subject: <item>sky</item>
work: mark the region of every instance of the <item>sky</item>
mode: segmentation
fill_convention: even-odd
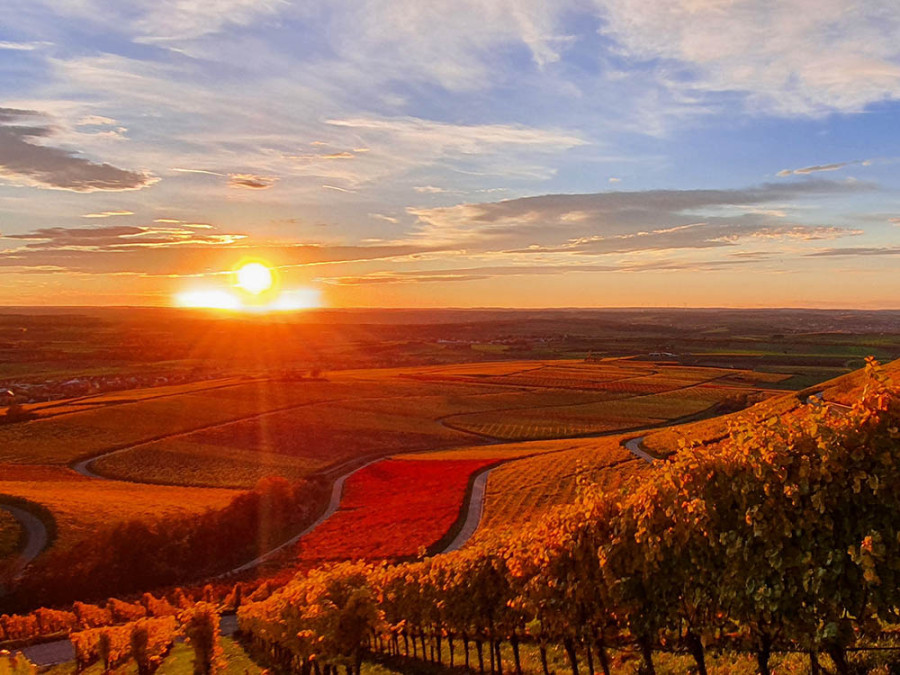
[[[900,308],[900,6],[893,0],[266,0],[0,0],[0,305],[169,305],[187,293],[233,292],[234,269],[250,259],[273,267],[280,289],[334,307],[711,307]]]

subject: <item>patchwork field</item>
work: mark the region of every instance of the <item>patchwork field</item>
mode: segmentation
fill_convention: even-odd
[[[90,470],[121,480],[211,487],[250,487],[262,476],[276,474],[297,480],[356,460],[402,452],[437,450],[489,442],[590,436],[660,425],[694,415],[710,414],[744,396],[766,397],[778,392],[770,388],[786,375],[714,368],[699,368],[623,359],[597,362],[528,361],[338,372],[319,380],[218,381],[183,386],[104,395],[63,402],[35,409],[42,419],[0,427],[0,460],[10,462],[67,463],[101,454]]]
[[[617,484],[642,471],[645,464],[621,447],[622,434],[594,439],[628,429],[633,434],[694,416],[714,415],[753,400],[778,395],[777,385],[786,375],[616,359],[603,361],[527,361],[334,372],[320,379],[236,378],[112,393],[29,406],[36,419],[0,425],[0,492],[46,505],[58,523],[57,547],[71,547],[98,527],[135,519],[150,522],[169,515],[202,513],[224,507],[236,495],[234,489],[252,487],[260,478],[275,475],[297,480],[317,476],[332,478],[374,458],[391,457],[351,477],[339,511],[301,544],[300,558],[308,560],[411,555],[440,539],[457,518],[470,474],[489,464],[516,459],[493,470],[487,485],[484,531],[502,531],[505,522],[520,524],[573,497],[580,468],[591,465],[601,484]],[[4,526],[3,541],[18,536]]]

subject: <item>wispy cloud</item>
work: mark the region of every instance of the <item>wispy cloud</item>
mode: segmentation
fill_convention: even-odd
[[[601,253],[648,249],[728,246],[735,239],[747,237],[818,238],[857,234],[858,230],[840,227],[786,223],[780,217],[754,211],[757,206],[788,200],[823,197],[873,190],[873,185],[859,182],[810,181],[795,183],[775,183],[742,189],[720,190],[657,190],[565,195],[548,195],[480,204],[465,204],[447,207],[408,209],[418,220],[418,231],[413,238],[474,249],[505,247],[528,251],[541,251],[562,249]],[[735,212],[733,216],[714,215],[726,207]]]
[[[900,99],[900,46],[894,37],[900,30],[900,16],[891,0],[874,0],[855,6],[851,13],[841,0],[826,0],[816,4],[814,12],[805,0],[788,0],[764,6],[754,0],[736,0],[726,3],[689,0],[596,0],[596,5],[607,21],[602,33],[617,42],[624,54],[637,59],[661,59],[660,75],[674,85],[705,93],[738,92],[747,95],[746,106],[752,111],[798,116],[821,115],[832,111],[857,112],[876,102]]]
[[[829,257],[852,256],[889,256],[900,255],[900,246],[888,246],[884,247],[854,247],[832,248],[808,254],[811,257]]]
[[[209,170],[200,169],[178,168],[172,168],[171,171],[182,173],[201,174],[216,176],[225,176],[228,174],[225,174]]]
[[[192,228],[153,226],[106,226],[93,228],[42,228],[29,233],[4,235],[6,239],[29,241],[23,248],[34,250],[58,250],[76,248],[85,248],[95,251],[106,251],[153,246],[157,247],[193,245],[225,245],[234,243],[246,237],[242,234],[198,233]]]
[[[560,264],[492,266],[399,272],[377,272],[364,275],[320,277],[316,280],[329,284],[345,286],[363,286],[367,285],[466,282],[513,276],[551,276],[569,274],[662,272],[693,272],[716,271],[756,263],[754,259],[733,259],[708,261],[660,260],[643,262],[624,262],[602,265]]]
[[[228,183],[229,187],[237,188],[258,189],[268,189],[274,186],[278,179],[277,177],[256,175],[252,174],[229,174],[229,179]]]
[[[855,160],[844,162],[809,166],[795,169],[785,169],[778,172],[777,175],[783,177],[793,175],[806,175],[819,172],[826,172],[839,170],[845,167],[858,164],[866,166],[870,164],[870,160]]]
[[[53,43],[40,41],[32,42],[0,41],[0,50],[19,51],[32,51],[49,46]]]
[[[134,215],[134,211],[124,210],[114,210],[112,211],[105,211],[94,213],[82,214],[81,218],[92,218],[90,219],[106,218],[118,216],[125,216]]]
[[[153,184],[156,179],[142,172],[124,170],[105,163],[97,163],[66,150],[36,143],[38,139],[52,138],[54,130],[45,116],[36,111],[5,108],[0,108],[0,177],[12,182],[31,186],[80,192],[137,190]]]
[[[109,117],[97,115],[91,115],[80,118],[75,124],[77,126],[107,126],[116,125],[117,121]]]

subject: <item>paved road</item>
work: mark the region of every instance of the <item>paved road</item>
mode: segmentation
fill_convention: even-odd
[[[29,511],[17,506],[0,504],[0,509],[7,511],[21,524],[26,536],[26,544],[14,564],[14,579],[18,579],[29,563],[33,560],[45,549],[49,542],[49,534],[43,522]]]
[[[75,657],[74,647],[68,638],[29,646],[22,649],[22,653],[33,663],[40,667],[45,667],[73,661]],[[220,631],[223,636],[232,636],[237,630],[238,625],[236,615],[231,614],[220,617]]]
[[[624,447],[638,457],[651,464],[655,461],[655,458],[648,454],[643,448],[643,441],[646,436],[642,436],[630,439],[624,443]]]
[[[483,471],[475,477],[468,504],[462,505],[466,516],[462,527],[456,537],[438,553],[446,553],[458,550],[474,535],[480,523],[483,514],[487,483],[490,473],[499,466],[494,466]]]
[[[328,506],[321,516],[313,523],[301,532],[285,542],[254,559],[220,576],[220,578],[245,571],[256,567],[270,558],[280,551],[295,544],[303,537],[309,534],[329,518],[338,510],[342,497],[345,482],[354,474],[367,467],[384,459],[378,458],[355,468],[339,476],[334,482]]]

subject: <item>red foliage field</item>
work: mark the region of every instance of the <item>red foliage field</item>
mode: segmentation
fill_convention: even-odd
[[[304,563],[349,559],[392,559],[416,555],[420,547],[433,545],[444,535],[457,519],[470,476],[483,467],[496,463],[496,459],[434,461],[421,460],[386,460],[362,469],[348,479],[340,508],[335,514],[298,543],[297,556]]]

